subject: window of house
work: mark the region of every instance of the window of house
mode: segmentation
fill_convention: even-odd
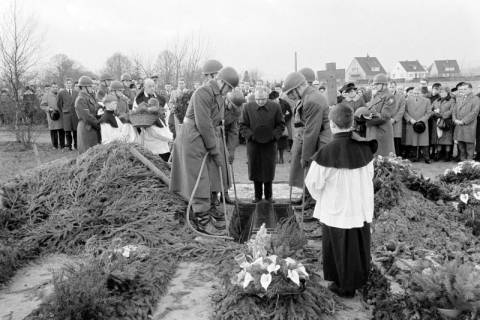
[[[454,71],[456,69],[453,67],[447,67],[446,66],[445,71],[450,72]]]
[[[371,68],[373,72],[379,72],[380,70],[381,69],[377,66],[375,67],[373,67]]]

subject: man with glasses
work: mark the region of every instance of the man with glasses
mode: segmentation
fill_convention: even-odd
[[[266,87],[262,86],[257,86],[255,90],[255,102],[247,103],[244,108],[240,122],[240,131],[247,141],[248,169],[249,175],[249,179],[254,182],[255,197],[253,201],[255,203],[261,201],[264,193],[266,201],[272,201],[272,184],[275,174],[276,160],[277,140],[280,138],[285,127],[285,121],[281,110],[280,105],[268,99],[268,95]]]
[[[288,75],[284,82],[283,91],[289,99],[294,100],[297,104],[294,110],[293,120],[294,126],[294,134],[292,150],[291,149],[292,157],[289,181],[289,185],[300,188],[304,188],[304,178],[314,154],[323,146],[331,140],[331,135],[328,116],[329,112],[329,108],[326,98],[317,90],[313,87],[309,86],[304,76],[298,72],[293,72]],[[314,206],[313,200],[307,200],[312,198],[305,194],[306,202],[302,205],[306,208],[309,206]]]

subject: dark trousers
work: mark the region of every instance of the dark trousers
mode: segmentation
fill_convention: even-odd
[[[409,147],[409,158],[412,159],[419,160],[421,157],[422,155],[425,160],[429,160],[430,158],[429,150],[429,146],[413,146]]]
[[[468,160],[473,160],[474,156],[474,152],[475,148],[474,143],[469,143],[461,141],[458,141],[459,155],[461,161]]]
[[[475,148],[476,154],[475,160],[477,160],[477,162],[480,158],[480,117],[478,118],[477,119],[476,136],[476,144]]]
[[[71,151],[72,147],[72,145],[76,150],[77,148],[77,131],[65,131],[66,147],[70,149]],[[73,141],[73,145],[72,144]]]
[[[254,181],[255,199],[260,200],[262,199],[262,195],[264,192],[265,198],[265,199],[269,200],[272,199],[272,182],[262,182]]]
[[[57,129],[55,130],[50,130],[50,135],[52,144],[55,149],[58,149],[59,145],[62,150],[65,146],[65,133],[63,129]]]
[[[401,152],[402,152],[401,144],[402,138],[400,137],[395,137],[394,140],[394,145],[396,156],[398,157],[402,156]]]

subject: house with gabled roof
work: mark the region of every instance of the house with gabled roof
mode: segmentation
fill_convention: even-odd
[[[461,73],[460,68],[458,63],[457,60],[435,60],[431,66],[429,68],[429,76],[432,77],[448,78],[461,76]]]
[[[421,64],[418,60],[410,61],[407,60],[403,61],[398,61],[395,65],[391,72],[391,79],[401,79],[410,80],[426,78],[428,73],[427,71]]]
[[[367,53],[367,57],[355,57],[350,64],[346,71],[345,77],[347,82],[353,81],[364,80],[372,80],[374,76],[380,73],[387,74],[384,68],[376,57],[370,57]]]

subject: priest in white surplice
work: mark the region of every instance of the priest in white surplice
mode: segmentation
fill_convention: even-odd
[[[306,187],[316,201],[316,205],[313,216],[322,222],[323,262],[324,279],[333,282],[329,288],[334,292],[345,297],[354,297],[356,289],[360,288],[367,282],[370,266],[370,224],[373,218],[374,202],[373,175],[374,175],[373,158],[377,148],[377,141],[368,141],[352,132],[353,118],[353,109],[345,104],[340,104],[333,107],[329,114],[330,126],[333,136],[333,140],[322,148],[314,157],[305,181]]]

